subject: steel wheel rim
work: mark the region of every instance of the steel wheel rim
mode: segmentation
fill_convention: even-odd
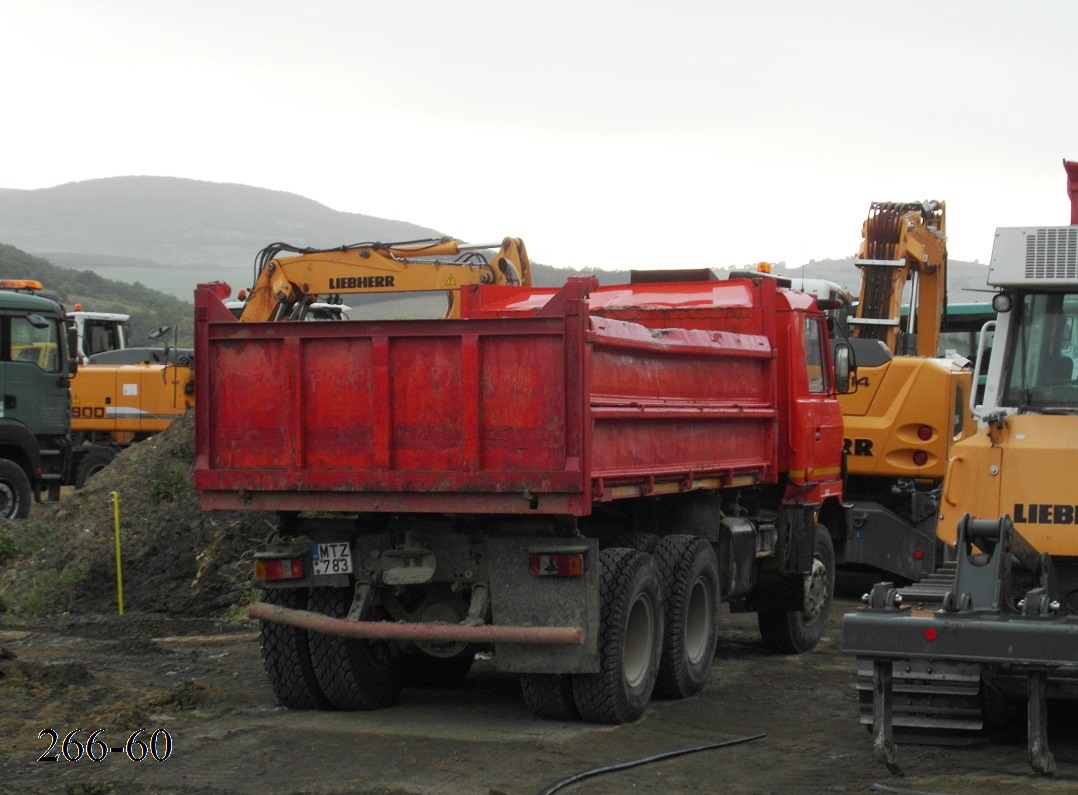
[[[810,623],[818,618],[823,612],[826,605],[829,591],[829,581],[827,567],[818,555],[813,561],[811,572],[806,577],[805,607],[802,614],[804,619]]]
[[[0,482],[0,516],[7,518],[12,518],[17,515],[19,507],[19,503],[17,494],[9,482]]]
[[[699,577],[691,585],[686,613],[685,630],[685,650],[688,661],[694,665],[699,663],[707,656],[711,639],[712,611],[712,596],[706,577]]]
[[[628,685],[632,688],[638,687],[646,680],[651,664],[655,642],[654,631],[654,606],[650,598],[641,594],[632,604],[626,625],[623,660],[623,675]]]

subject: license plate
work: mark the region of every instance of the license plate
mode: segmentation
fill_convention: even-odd
[[[311,544],[313,572],[314,576],[336,574],[348,574],[352,572],[352,563],[349,542],[336,542],[332,543]]]

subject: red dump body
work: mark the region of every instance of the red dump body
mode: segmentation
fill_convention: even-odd
[[[674,285],[667,294],[654,284],[603,288],[581,278],[559,291],[482,287],[462,293],[462,320],[239,323],[206,285],[196,291],[196,482],[205,509],[227,509],[588,515],[596,501],[705,488],[777,483],[784,472],[800,488],[838,495],[842,423],[835,397],[796,383],[805,370],[804,319],[819,317],[806,297],[778,290],[764,279]],[[829,357],[824,343],[819,377],[829,379]]]

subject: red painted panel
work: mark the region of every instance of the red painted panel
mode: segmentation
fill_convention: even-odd
[[[299,412],[304,455],[299,467],[312,470],[329,470],[346,468],[367,469],[374,466],[374,426],[375,422],[372,341],[364,338],[319,338],[303,341],[299,371],[301,402]]]
[[[212,408],[212,419],[200,408],[195,421],[200,421],[204,416],[211,429],[213,443],[211,465],[215,468],[279,469],[288,466],[289,452],[282,417],[289,407],[278,400],[282,393],[282,376],[277,364],[283,359],[284,343],[283,339],[266,339],[255,347],[238,340],[224,340],[216,342],[210,347],[208,367],[197,366],[196,385],[205,380],[211,391],[208,407]],[[220,374],[224,377],[209,377],[208,373]]]
[[[196,295],[196,383],[200,389],[196,439],[196,482],[207,506],[296,509],[510,512],[590,512],[590,494],[606,500],[611,483],[691,488],[695,479],[744,475],[763,483],[777,481],[779,433],[790,412],[779,407],[780,344],[774,287],[752,281],[671,287],[649,285],[592,292],[589,304],[578,284],[551,300],[551,291],[530,291],[543,297],[539,311],[527,298],[529,291],[493,291],[520,299],[516,309],[483,310],[480,298],[466,298],[479,317],[457,321],[294,323],[238,323],[211,305],[216,296]]]
[[[484,339],[481,354],[481,381],[478,392],[480,433],[481,441],[478,464],[480,469],[515,471],[563,469],[566,465],[566,391],[564,346],[562,337],[543,336],[531,339],[504,336]]]
[[[393,416],[390,435],[390,468],[397,470],[458,470],[463,467],[462,430],[461,338],[454,335],[437,338],[405,337],[391,339],[389,346],[390,406]]]

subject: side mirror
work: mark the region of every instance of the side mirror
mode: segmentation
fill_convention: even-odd
[[[79,342],[77,330],[72,324],[66,327],[67,353],[69,357],[69,372],[72,377],[77,371],[82,353],[79,349]]]
[[[833,364],[836,388],[836,393],[845,394],[851,392],[852,377],[856,372],[856,366],[851,347],[846,343],[839,343],[834,346],[834,360]]]
[[[148,334],[149,338],[156,341],[162,339],[171,329],[171,327],[166,325],[158,328]]]

